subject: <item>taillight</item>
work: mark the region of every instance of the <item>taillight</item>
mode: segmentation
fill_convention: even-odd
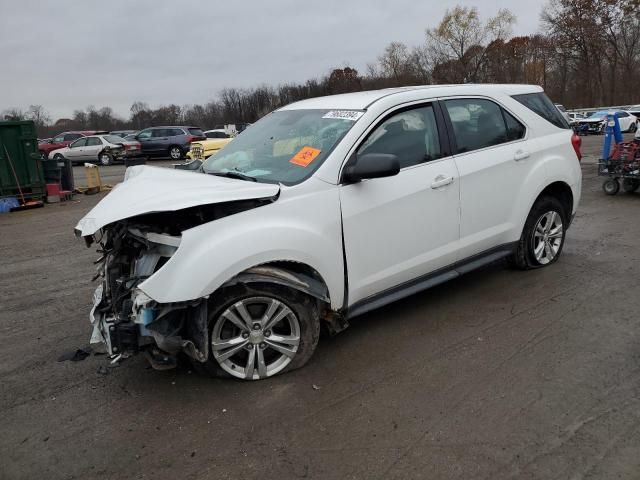
[[[577,156],[577,157],[580,162],[582,157],[581,148],[582,140],[580,136],[575,133],[572,135],[571,142]]]
[[[199,138],[193,135],[188,135],[186,139],[187,143],[190,143],[194,141],[199,140]]]

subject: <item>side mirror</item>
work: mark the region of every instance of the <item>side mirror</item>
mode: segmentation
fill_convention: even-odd
[[[366,179],[380,178],[394,176],[398,174],[400,170],[399,161],[397,156],[392,154],[370,153],[362,155],[354,155],[349,161],[343,172],[343,181],[347,183],[356,183]]]

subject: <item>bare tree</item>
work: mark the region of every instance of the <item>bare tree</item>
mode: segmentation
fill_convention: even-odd
[[[30,105],[26,113],[26,118],[33,121],[35,125],[38,129],[45,127],[52,121],[50,117],[42,105]]]

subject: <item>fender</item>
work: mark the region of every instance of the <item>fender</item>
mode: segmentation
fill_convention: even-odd
[[[344,295],[344,272],[338,187],[312,178],[295,187],[282,187],[280,198],[274,203],[226,217],[184,231],[179,248],[166,264],[139,286],[142,291],[159,303],[165,303],[192,300],[209,295],[238,275],[257,266],[279,262],[294,262],[301,263],[315,270],[325,282],[332,309],[336,310],[342,307]],[[301,189],[307,190],[305,194],[300,194]],[[336,206],[328,210],[327,205]]]

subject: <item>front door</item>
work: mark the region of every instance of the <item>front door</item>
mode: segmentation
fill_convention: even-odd
[[[65,157],[73,161],[79,161],[83,160],[82,158],[83,150],[86,144],[86,138],[81,138],[71,143],[68,147],[70,149],[65,153]]]
[[[376,153],[394,154],[399,158],[401,170],[397,176],[369,180],[341,186],[341,203],[350,305],[395,287],[415,281],[441,268],[452,266],[456,262],[459,233],[459,183],[456,165],[443,146],[444,137],[439,131],[433,104],[422,104],[386,115],[358,147],[357,154]]]
[[[146,129],[137,134],[135,138],[139,141],[141,145],[141,149],[144,154],[149,154],[153,152],[152,129]]]

